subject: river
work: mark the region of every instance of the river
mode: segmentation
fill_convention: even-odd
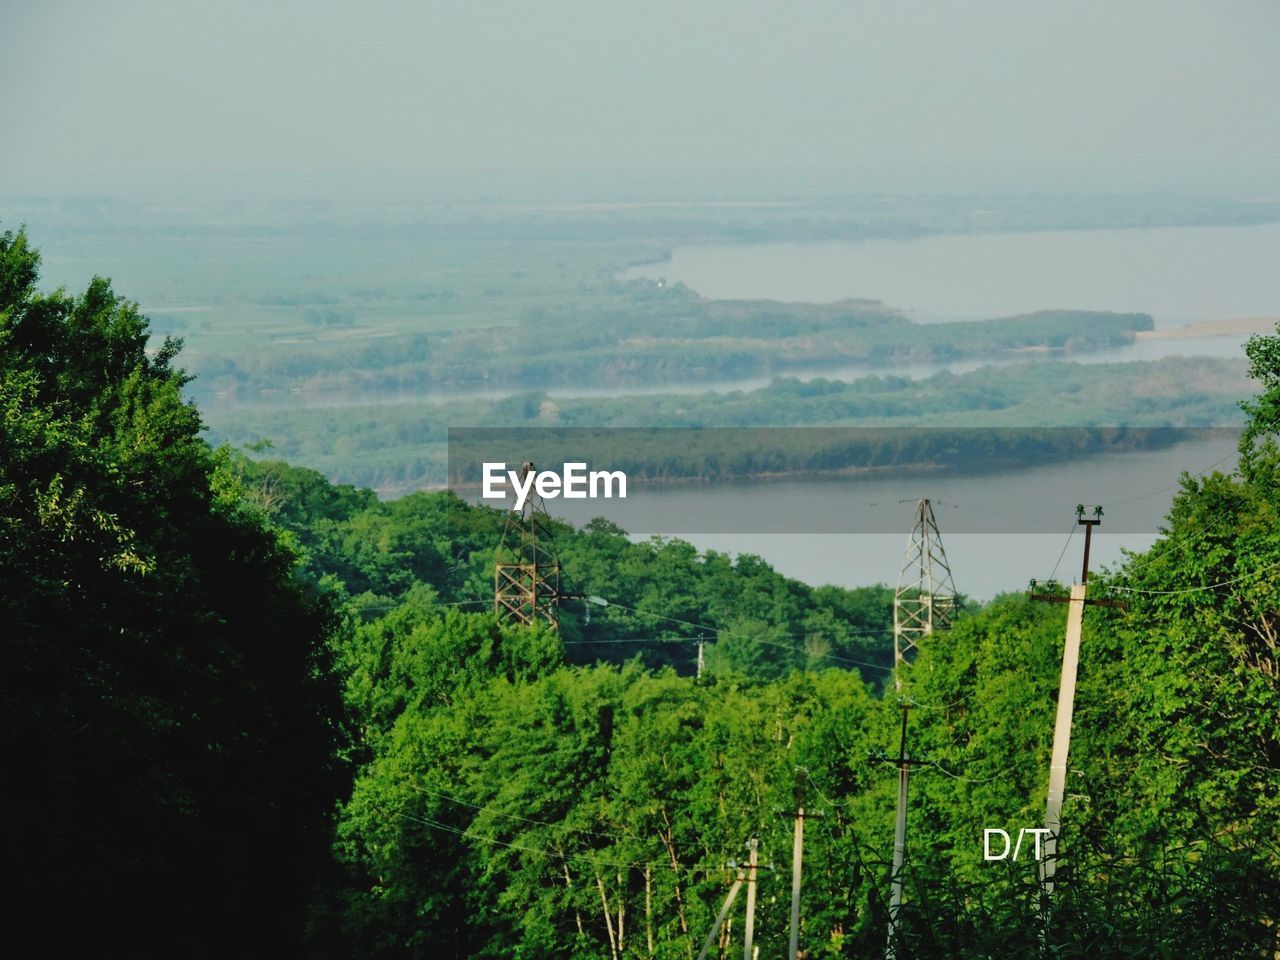
[[[675,249],[668,260],[630,268],[622,277],[679,280],[706,297],[828,302],[851,297],[877,299],[924,323],[1000,317],[1052,308],[1150,313],[1161,328],[1207,319],[1280,315],[1280,223],[1250,226],[1096,229],[932,235],[908,240],[684,246]]]
[[[1080,538],[1067,545],[1077,503],[1104,505],[1104,521],[1094,539],[1093,566],[1117,563],[1125,550],[1143,550],[1153,542],[1184,470],[1194,474],[1217,463],[1230,471],[1234,441],[1213,438],[1152,452],[1111,455],[992,475],[911,481],[812,481],[655,488],[626,503],[579,505],[569,516],[579,522],[602,512],[639,537],[656,532],[677,534],[705,549],[759,554],[784,573],[808,582],[850,586],[897,581],[917,497],[932,498],[958,590],[980,599],[1025,587],[1029,578],[1079,576]],[[633,267],[621,277],[679,280],[706,297],[821,302],[856,296],[881,300],[920,322],[951,322],[1059,308],[1147,312],[1165,330],[1198,321],[1280,316],[1280,223],[1245,227],[1177,227],[944,235],[894,241],[689,246],[677,248],[666,261]],[[1119,349],[1070,356],[1084,362],[1155,360],[1168,356],[1240,356],[1245,333],[1222,336],[1143,340]],[[981,360],[884,368],[840,367],[797,369],[793,376],[848,379],[875,373],[922,377],[947,369],[959,373],[984,365]],[[710,390],[752,389],[768,382],[761,378],[711,385]],[[582,389],[565,395],[613,392]]]
[[[1155,540],[1184,470],[1194,475],[1215,467],[1229,472],[1234,466],[1235,439],[1217,434],[1159,450],[1097,456],[1038,467],[977,475],[898,479],[744,482],[713,485],[633,485],[626,500],[548,501],[550,513],[581,525],[594,516],[606,516],[641,540],[652,534],[678,536],[703,549],[760,555],[785,574],[812,584],[832,583],[848,587],[897,582],[918,498],[931,499],[958,590],[983,601],[1000,592],[1025,588],[1029,579],[1056,576],[1068,582],[1079,574],[1081,540],[1078,531],[1064,553],[1078,503],[1104,507],[1103,522],[1094,535],[1093,569],[1120,561],[1123,549],[1143,550]]]

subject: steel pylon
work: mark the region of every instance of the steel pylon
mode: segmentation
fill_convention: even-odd
[[[528,625],[541,621],[558,630],[559,604],[562,597],[562,570],[551,533],[550,518],[541,499],[531,487],[523,507],[508,514],[495,566],[494,610],[500,621]],[[520,482],[536,468],[530,460],[521,465]]]
[[[900,668],[916,650],[922,637],[950,626],[956,605],[956,591],[930,500],[921,498],[917,504],[914,520],[894,599],[895,688],[901,685]]]

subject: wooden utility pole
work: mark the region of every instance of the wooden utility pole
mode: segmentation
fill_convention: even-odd
[[[744,960],[753,960],[754,920],[758,863],[758,841],[757,837],[752,837],[748,844],[749,855],[747,885],[746,916],[744,930]]]
[[[1033,594],[1031,599],[1048,602],[1067,602],[1068,610],[1046,806],[1045,826],[1047,833],[1038,870],[1041,887],[1041,909],[1046,918],[1054,883],[1058,835],[1061,827],[1061,814],[1065,789],[1084,610],[1086,605],[1124,607],[1120,602],[1106,600],[1090,600],[1086,599],[1092,529],[1101,523],[1103,512],[1100,506],[1094,508],[1092,517],[1085,517],[1085,505],[1077,505],[1077,522],[1085,527],[1081,582],[1072,586],[1068,596]]]
[[[737,875],[696,960],[705,960],[728,916],[734,900],[745,882],[747,888],[746,916],[744,932],[745,941],[744,956],[747,960],[751,960],[753,952],[755,899],[757,874],[760,869],[758,862],[758,838],[752,837],[748,843],[749,861],[745,866],[731,861],[728,866],[737,871]],[[766,865],[765,870],[772,869]]]

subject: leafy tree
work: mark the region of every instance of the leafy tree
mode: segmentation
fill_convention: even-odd
[[[327,675],[326,639],[336,624],[332,609],[293,581],[294,556],[243,499],[227,463],[201,439],[199,413],[181,396],[186,377],[173,364],[179,342],[149,348],[146,320],[99,277],[80,296],[36,291],[39,260],[22,231],[0,234],[0,622],[4,622],[0,706],[4,752],[21,788],[4,792],[10,911],[43,953],[149,956],[287,952],[298,940],[312,879],[323,862],[329,807],[338,790],[336,703]]]

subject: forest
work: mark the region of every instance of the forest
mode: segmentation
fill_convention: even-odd
[[[785,955],[792,818],[798,804],[817,814],[806,833],[801,941],[806,957],[880,957],[885,948],[898,747],[905,701],[915,767],[898,957],[1274,958],[1280,936],[1280,335],[1253,337],[1245,351],[1254,395],[1243,399],[1239,456],[1220,470],[1184,478],[1156,545],[1091,579],[1090,595],[1123,603],[1088,608],[1053,905],[1042,909],[1034,860],[983,860],[983,831],[1041,825],[1066,612],[1012,592],[983,605],[963,600],[952,628],[929,637],[893,688],[890,589],[812,586],[784,577],[759,558],[700,552],[676,538],[634,542],[607,520],[553,530],[570,592],[559,631],[501,624],[492,613],[492,567],[505,516],[437,491],[392,499],[256,451],[208,443],[176,340],[153,338],[141,310],[99,277],[78,293],[40,291],[40,257],[22,230],[0,233],[0,614],[3,618],[2,738],[11,773],[4,796],[12,936],[48,955],[562,958],[694,960],[753,836],[763,855],[755,927],[761,958]],[[718,958],[741,951],[740,912],[712,946]]]
[[[747,478],[769,473],[810,473],[891,463],[903,467],[933,467],[941,458],[957,469],[998,462],[999,452],[1027,439],[1027,428],[1039,429],[1037,460],[1048,461],[1108,450],[1115,444],[1158,446],[1172,441],[1180,428],[1235,427],[1241,420],[1236,398],[1247,385],[1244,363],[1231,359],[1169,357],[1155,362],[1084,364],[1052,361],[983,368],[962,375],[943,371],[924,380],[872,375],[851,381],[780,378],[756,390],[694,395],[665,394],[595,398],[555,398],[542,391],[487,400],[256,410],[210,416],[213,437],[241,448],[264,444],[277,455],[320,470],[337,481],[370,487],[390,496],[462,480],[450,458],[467,463],[468,438],[504,436],[525,443],[553,443],[556,436],[571,436],[617,466],[624,457],[630,473],[645,477],[696,478],[719,475]],[[938,442],[917,443],[932,427],[979,428],[984,442],[960,458],[939,453],[949,445],[946,433],[933,435]],[[695,457],[679,449],[678,438],[687,430],[703,430],[708,443]]]
[[[261,403],[265,395],[294,393],[305,396],[377,399],[379,395],[461,388],[516,389],[710,382],[784,372],[798,366],[901,363],[996,357],[1019,350],[1089,350],[1133,343],[1135,333],[1153,329],[1150,315],[1058,310],[1005,318],[958,323],[935,329],[909,320],[878,302],[853,300],[827,304],[707,300],[682,285],[637,281],[608,283],[600,300],[558,302],[526,308],[515,326],[447,329],[438,333],[394,334],[341,352],[324,343],[300,344],[287,353],[203,356],[200,395]],[[308,311],[309,322],[324,327],[353,326],[355,316],[326,306]]]

